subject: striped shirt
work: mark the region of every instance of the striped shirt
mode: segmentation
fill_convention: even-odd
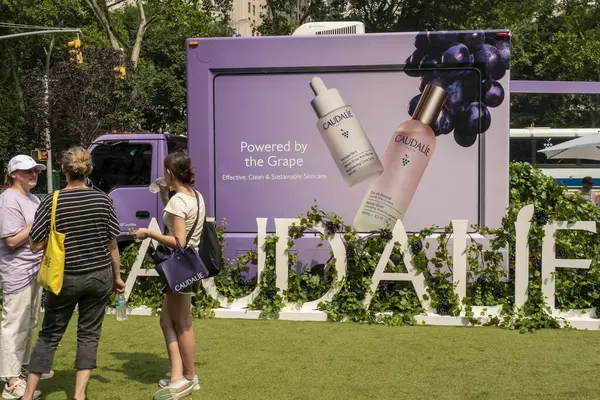
[[[58,198],[56,216],[56,231],[65,234],[65,273],[73,274],[86,273],[111,267],[111,260],[108,247],[109,241],[115,238],[120,232],[120,228],[111,199],[105,193],[90,189],[70,189],[61,191]],[[44,198],[37,210],[31,231],[30,236],[34,242],[41,242],[47,239],[50,227],[53,196],[49,195]]]

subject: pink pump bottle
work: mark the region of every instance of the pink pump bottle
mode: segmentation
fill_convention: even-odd
[[[398,219],[402,219],[406,212],[434,151],[436,143],[436,137],[433,129],[447,96],[446,91],[440,87],[432,85],[427,85],[411,119],[402,123],[396,128],[382,160],[384,171],[371,184],[354,219],[354,228],[362,232],[384,229],[392,229]]]

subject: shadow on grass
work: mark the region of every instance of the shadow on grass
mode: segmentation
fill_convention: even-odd
[[[55,375],[51,378],[40,381],[37,389],[42,391],[42,398],[45,398],[49,395],[56,393],[63,393],[67,399],[72,399],[74,395],[75,382],[77,370],[73,369],[71,370],[63,370],[59,371],[55,370]],[[89,381],[94,380],[104,384],[111,381],[99,375],[94,371]]]
[[[105,368],[105,370],[117,372],[126,376],[128,380],[136,381],[142,384],[157,384],[159,380],[166,377],[169,370],[169,362],[168,358],[159,356],[152,353],[127,353],[123,352],[115,353],[110,354],[117,359],[125,361],[120,369],[113,369]]]

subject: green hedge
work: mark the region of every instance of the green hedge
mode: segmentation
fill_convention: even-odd
[[[544,223],[555,220],[570,221],[599,220],[600,212],[591,204],[584,201],[530,164],[510,163],[510,205],[499,229],[489,229],[472,225],[474,231],[492,238],[489,249],[472,240],[466,243],[469,267],[467,296],[464,300],[468,316],[475,317],[467,311],[473,306],[502,305],[503,317],[493,319],[486,324],[525,332],[541,328],[560,328],[559,321],[551,315],[544,303],[541,293],[541,250]],[[341,285],[341,289],[331,302],[322,302],[319,307],[333,321],[340,321],[347,317],[351,322],[382,323],[393,325],[416,324],[415,317],[424,311],[410,282],[381,282],[368,309],[363,306],[362,301],[370,286],[370,280],[382,252],[392,233],[387,229],[359,239],[355,230],[334,213],[323,212],[315,204],[301,219],[301,225],[291,227],[288,240],[288,249],[306,232],[312,231],[315,224],[324,223],[328,231],[320,239],[336,234],[341,235],[346,246],[348,262],[347,274],[343,282],[336,282],[335,261],[332,257],[323,276],[315,275],[308,269],[300,275],[290,267],[289,286],[283,297],[277,294],[275,268],[275,248],[277,241],[282,239],[272,235],[266,238],[266,268],[258,283],[261,288],[260,294],[250,305],[250,310],[260,310],[263,318],[276,318],[285,301],[299,304],[319,298],[333,285]],[[599,245],[598,235],[581,231],[561,231],[557,233],[558,258],[584,258],[593,260],[589,270],[558,269],[556,281],[556,307],[565,310],[598,307],[600,303],[600,268],[597,260]],[[458,315],[459,305],[451,280],[452,258],[446,246],[451,232],[451,226],[442,227],[432,226],[409,237],[416,266],[423,273],[428,285],[428,296],[440,315]],[[527,204],[534,204],[536,210],[529,236],[530,254],[529,299],[521,310],[514,307],[514,225],[518,212]],[[254,250],[228,261],[226,267],[216,281],[219,292],[232,299],[249,294],[255,286],[244,280],[242,273],[248,270],[247,264],[257,264],[257,252]],[[138,278],[129,301],[130,306],[147,306],[157,311],[162,300],[158,278]],[[212,308],[219,305],[202,290],[195,295],[194,312],[199,317],[210,317],[214,315]],[[137,245],[133,245],[123,253],[123,275],[127,275],[137,252]],[[391,258],[397,265],[386,272],[406,272],[400,248],[397,244]],[[425,251],[429,245],[422,240],[434,232],[439,234],[434,257],[428,258]],[[498,250],[509,244],[509,279],[500,265],[502,257]],[[289,256],[289,266],[297,265],[297,257],[292,251]],[[226,227],[224,222],[219,228],[223,246]],[[153,268],[152,263],[146,262],[144,268]],[[392,315],[381,315],[382,311],[389,311]]]

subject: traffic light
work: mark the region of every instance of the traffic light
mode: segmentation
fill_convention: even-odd
[[[48,158],[48,152],[44,150],[37,148],[33,150],[32,149],[31,156],[32,158],[37,161],[46,161]]]
[[[115,77],[117,79],[122,79],[122,80],[126,79],[126,70],[125,66],[121,65],[112,69],[116,72]]]
[[[68,42],[68,47],[73,49],[69,50],[70,58],[70,62],[76,62],[77,64],[81,64],[83,63],[83,59],[81,49],[81,42],[79,39],[75,39],[75,40]]]

